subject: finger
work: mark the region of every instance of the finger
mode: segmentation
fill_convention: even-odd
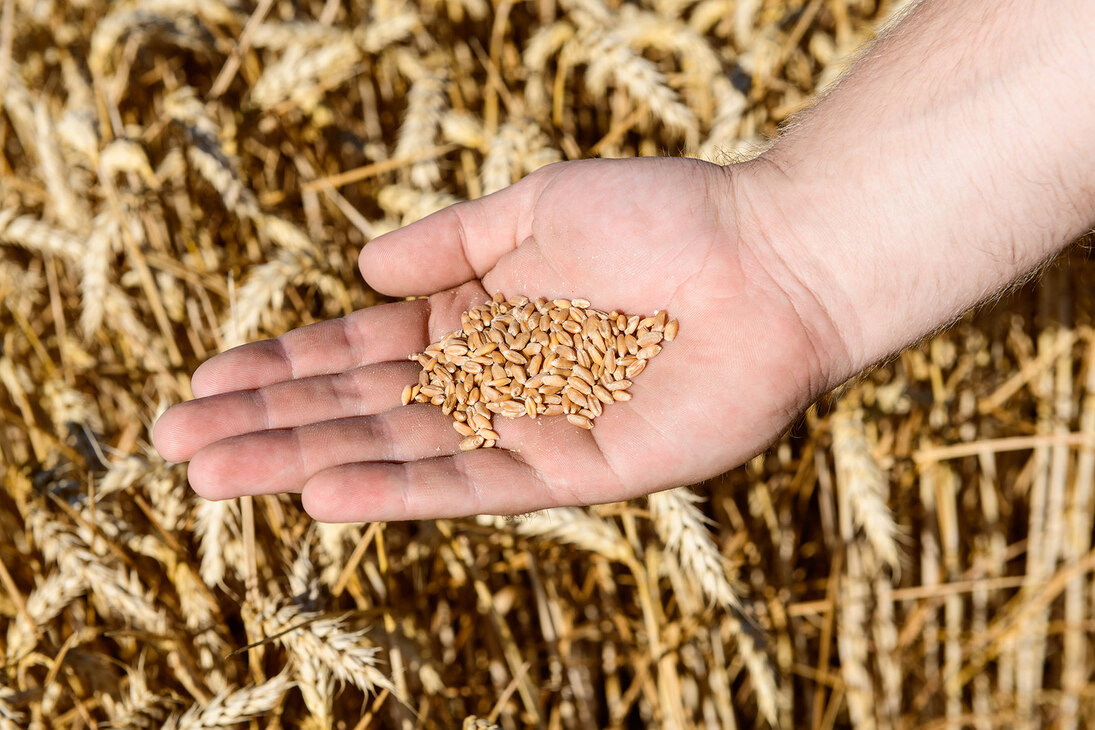
[[[188,478],[195,491],[203,497],[217,499],[300,490],[312,476],[343,464],[413,460],[458,453],[461,436],[449,426],[451,420],[438,409],[427,405],[414,405],[375,415],[306,425],[291,429],[244,434],[216,442],[196,452],[188,467]]]
[[[421,368],[416,362],[387,362],[354,369],[343,373],[280,382],[254,390],[234,391],[182,403],[164,413],[153,427],[153,441],[163,458],[173,462],[186,461],[200,449],[216,441],[251,432],[287,428],[318,422],[379,413],[398,406],[403,388],[416,382]]]
[[[275,339],[246,344],[215,356],[198,367],[192,378],[192,390],[198,398],[225,392],[258,388],[272,383],[344,371],[367,364],[403,359],[429,345],[426,330],[428,306],[425,301],[417,300],[375,306],[356,311],[349,315],[292,330]]]
[[[554,506],[557,502],[551,489],[541,480],[536,472],[512,452],[500,449],[481,449],[448,456],[401,463],[356,463],[335,467],[316,474],[305,484],[302,495],[304,507],[313,518],[326,522],[389,521],[465,516],[475,514],[514,514]]]
[[[530,235],[533,204],[548,176],[541,174],[528,177],[518,183],[486,197],[453,205],[407,226],[370,241],[360,253],[359,265],[366,282],[377,291],[394,296],[430,294],[454,287],[485,275],[501,257]]]

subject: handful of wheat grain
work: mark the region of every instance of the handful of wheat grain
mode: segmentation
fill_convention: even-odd
[[[462,327],[409,358],[423,365],[417,384],[404,387],[402,403],[432,403],[454,418],[453,428],[466,437],[459,446],[464,451],[494,446],[499,438],[491,420],[495,414],[509,418],[563,415],[574,425],[589,430],[605,405],[631,399],[632,379],[644,370],[648,361],[661,351],[661,342],[674,340],[679,326],[664,310],[647,317],[595,310],[585,299],[532,300],[524,296],[506,298],[498,292],[493,299],[462,314]]]

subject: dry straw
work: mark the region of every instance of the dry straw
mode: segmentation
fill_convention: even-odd
[[[479,198],[552,160],[678,153],[722,162],[748,156],[843,69],[899,2],[769,0],[488,2],[287,3],[163,0],[63,3],[17,1],[0,8],[0,129],[5,130],[0,191],[0,632],[0,728],[284,726],[481,727],[753,727],[773,717],[786,728],[1089,725],[1094,659],[1086,629],[1093,621],[1091,529],[1095,371],[1090,260],[1080,253],[1064,268],[850,384],[748,465],[687,491],[589,509],[567,508],[521,517],[317,529],[292,495],[206,503],[187,490],[184,465],[166,464],[151,452],[148,429],[159,410],[190,395],[189,373],[216,351],[385,301],[361,285],[352,266],[367,239],[458,201]]]

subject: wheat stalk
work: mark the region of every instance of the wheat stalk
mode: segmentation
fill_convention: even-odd
[[[516,178],[519,173],[519,148],[522,142],[520,130],[513,123],[504,123],[498,132],[487,144],[487,151],[481,170],[481,186],[484,195],[488,195],[510,185]]]
[[[46,626],[77,598],[85,593],[86,585],[79,575],[59,567],[41,581],[28,596],[25,603],[26,614],[19,613],[8,627],[6,653],[7,663],[12,664],[34,648],[38,641],[36,629]]]
[[[269,110],[284,105],[310,112],[318,105],[325,91],[341,84],[357,73],[361,56],[361,49],[350,33],[343,33],[336,39],[328,42],[318,49],[311,49],[302,45],[296,45],[286,48],[281,58],[267,66],[251,90],[250,102],[262,110]]]
[[[4,111],[11,121],[20,143],[24,150],[30,155],[34,154],[37,146],[36,142],[37,130],[33,100],[20,73],[8,73],[5,80],[6,84],[3,90],[3,101]]]
[[[1080,709],[1078,699],[1088,678],[1086,633],[1080,627],[1085,615],[1085,597],[1089,584],[1088,576],[1078,576],[1069,583],[1065,593],[1064,618],[1067,629],[1064,637],[1062,686],[1066,693],[1061,704],[1062,713],[1061,728],[1076,727],[1076,716]],[[1092,501],[1092,490],[1095,483],[1095,450],[1088,448],[1078,454],[1075,467],[1074,484],[1066,516],[1066,533],[1065,556],[1069,562],[1079,560],[1090,550],[1092,535],[1092,519],[1090,509]],[[1079,431],[1084,432],[1095,432],[1095,341],[1089,341],[1084,357],[1086,376],[1083,386],[1083,398],[1079,416]]]
[[[850,509],[853,524],[863,532],[874,555],[895,571],[899,568],[899,552],[897,546],[897,527],[886,501],[889,486],[886,478],[871,455],[861,412],[847,408],[842,408],[832,415],[831,425],[838,497],[842,509]]]
[[[540,537],[562,544],[568,544],[599,555],[616,562],[628,563],[634,560],[634,552],[614,523],[594,515],[583,509],[570,507],[558,507],[511,519],[501,517],[481,516],[477,518],[480,524],[489,525],[499,529],[509,530],[528,537]]]
[[[0,681],[0,730],[20,730],[21,725],[26,719],[24,714],[15,710],[10,701],[14,692],[5,685],[3,681]]]
[[[80,326],[86,338],[93,336],[102,326],[108,289],[111,253],[120,245],[120,232],[115,215],[102,213],[95,217],[87,244],[87,251],[81,262],[81,299]]]
[[[741,610],[741,602],[729,579],[722,555],[712,537],[709,527],[711,522],[697,506],[703,499],[686,487],[654,493],[647,498],[655,530],[671,556],[676,558],[687,575],[700,587],[703,595],[717,604]]]
[[[152,693],[142,661],[136,668],[126,668],[126,691],[121,697],[116,698],[109,694],[103,693],[102,698],[103,704],[112,726],[118,728],[146,728],[159,727],[166,713],[162,707],[169,699]]]
[[[51,520],[45,510],[32,510],[28,522],[38,544],[47,560],[58,565],[62,572],[79,578],[84,589],[96,603],[102,613],[114,616],[157,635],[167,634],[169,623],[166,613],[158,607],[143,587],[137,573],[110,565],[101,553],[106,548],[95,549],[102,539],[95,535],[83,539],[61,523]]]
[[[200,500],[195,511],[195,534],[199,540],[200,564],[200,575],[204,583],[211,587],[222,583],[226,577],[228,564],[239,565],[234,559],[241,550],[238,537],[240,533],[238,507],[238,502],[226,500],[222,501]]]
[[[426,74],[414,79],[406,97],[406,109],[393,154],[397,158],[404,158],[435,144],[448,103],[448,99],[445,90],[447,79],[444,73],[435,72]],[[412,186],[425,190],[433,190],[441,181],[440,169],[436,158],[417,162],[410,166],[407,176]]]
[[[171,716],[163,726],[163,730],[203,730],[207,728],[228,727],[265,714],[271,711],[281,702],[284,695],[294,684],[285,671],[260,684],[230,691],[226,690],[219,693],[207,703],[197,703],[179,717]]]
[[[745,662],[752,681],[761,713],[774,726],[779,715],[780,695],[775,672],[765,650],[766,641],[749,621],[742,618],[742,604],[730,581],[720,552],[712,537],[709,527],[710,521],[697,506],[703,499],[687,488],[678,488],[649,495],[648,502],[655,530],[665,546],[669,555],[691,581],[698,586],[705,597],[726,610],[736,637],[740,654]]]
[[[838,612],[837,639],[841,672],[844,682],[847,703],[852,725],[858,730],[869,730],[876,727],[874,688],[868,667],[869,647],[867,639],[867,607],[870,596],[870,589],[861,550],[862,543],[855,541],[851,520],[841,515],[841,534],[845,541],[845,573],[841,576],[839,589],[840,601]]]
[[[207,114],[194,89],[185,86],[166,97],[163,102],[165,113],[185,130],[190,145],[187,149],[187,157],[197,172],[219,192],[226,207],[242,218],[255,219],[260,216],[259,206],[254,194],[243,182],[238,174],[236,161],[225,153],[219,139],[219,128],[215,121]]]
[[[0,240],[37,252],[57,256],[69,262],[78,260],[83,253],[84,247],[80,240],[67,231],[61,230],[44,223],[29,215],[19,216],[15,209],[0,210]]]
[[[222,337],[227,348],[242,344],[254,336],[268,319],[269,315],[280,310],[284,303],[286,289],[312,273],[311,269],[315,260],[304,251],[283,248],[275,258],[252,268],[248,274],[246,280],[239,290],[237,299],[222,329]]]
[[[689,146],[695,146],[698,141],[698,126],[693,112],[679,100],[677,93],[667,86],[665,77],[652,62],[634,52],[621,38],[612,33],[591,33],[583,50],[587,63],[585,82],[591,93],[598,95],[606,95],[609,84],[626,90],[635,104],[642,102],[648,104],[654,117],[661,121],[672,134],[685,138]],[[570,43],[576,42],[581,36],[577,36]]]
[[[418,13],[411,9],[404,7],[402,3],[395,2],[391,3],[378,3],[374,14],[366,24],[354,30],[353,38],[363,51],[374,55],[408,37],[421,23]]]
[[[268,600],[261,606],[259,614],[262,629],[267,636],[287,649],[298,667],[302,662],[316,661],[331,671],[336,680],[352,684],[365,693],[374,693],[380,688],[396,692],[390,680],[377,668],[378,647],[370,646],[365,640],[366,629],[346,629],[343,617],[318,611],[305,611],[296,602],[279,608]]]
[[[40,100],[35,106],[34,114],[35,122],[35,137],[39,166],[50,200],[53,217],[59,224],[77,236],[85,236],[91,225],[91,215],[83,197],[78,196],[70,184],[71,174],[61,156],[57,136],[47,104]]]
[[[345,31],[322,23],[305,21],[279,22],[267,21],[255,27],[250,37],[251,47],[283,52],[294,46],[312,48],[336,42],[345,35]]]

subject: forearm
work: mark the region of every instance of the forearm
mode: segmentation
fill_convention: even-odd
[[[847,362],[830,375],[837,381],[904,347],[988,297],[1054,255],[1095,223],[1095,42],[1095,4],[1089,0],[974,2],[967,0],[926,0],[873,46],[845,80],[815,106],[751,169],[754,184],[742,186],[758,232],[783,266],[817,297],[820,315],[831,319]]]

